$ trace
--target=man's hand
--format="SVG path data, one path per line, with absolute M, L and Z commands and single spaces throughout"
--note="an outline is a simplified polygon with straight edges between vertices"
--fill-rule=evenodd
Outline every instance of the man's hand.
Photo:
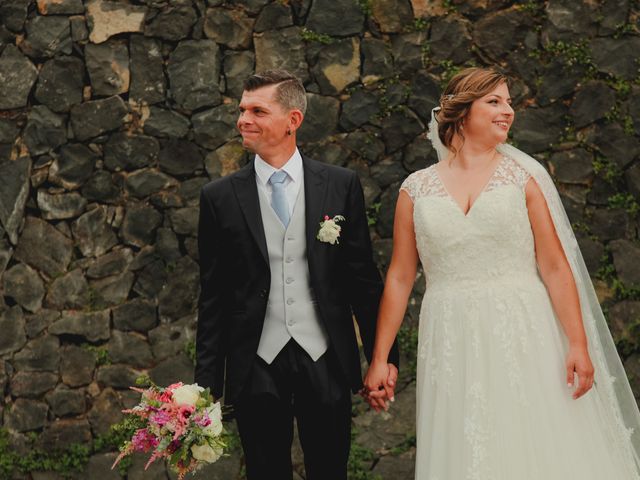
M 388 410 L 389 402 L 394 402 L 394 392 L 398 375 L 398 371 L 395 365 L 390 363 L 384 364 L 373 361 L 365 377 L 364 386 L 360 393 L 375 411 Z

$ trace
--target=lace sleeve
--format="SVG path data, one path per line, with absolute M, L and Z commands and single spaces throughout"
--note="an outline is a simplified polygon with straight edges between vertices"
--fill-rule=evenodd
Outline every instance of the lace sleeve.
M 516 185 L 523 191 L 528 181 L 531 177 L 530 173 L 510 157 L 506 156 L 504 161 L 500 162 L 487 188 L 489 190 L 504 185 Z
M 400 187 L 400 191 L 405 191 L 409 196 L 413 203 L 415 203 L 415 197 L 417 188 L 416 184 L 416 180 L 415 172 L 406 178 L 403 182 Z
M 429 168 L 427 168 L 413 173 L 406 178 L 400 187 L 400 191 L 405 191 L 411 199 L 414 204 L 418 198 L 428 195 L 432 181 L 432 176 Z
M 530 174 L 524 168 L 519 165 L 514 161 L 513 164 L 517 166 L 514 172 L 515 181 L 518 186 L 522 189 L 524 189 L 528 182 L 530 178 L 532 178 Z

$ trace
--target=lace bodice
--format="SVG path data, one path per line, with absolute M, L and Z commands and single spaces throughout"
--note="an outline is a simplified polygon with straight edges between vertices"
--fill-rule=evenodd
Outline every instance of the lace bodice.
M 533 238 L 527 210 L 524 188 L 530 177 L 528 173 L 512 159 L 505 156 L 501 160 L 487 184 L 475 201 L 466 215 L 446 189 L 436 170 L 435 165 L 411 174 L 402 184 L 401 189 L 407 192 L 414 204 L 414 223 L 417 247 L 429 289 L 444 287 L 480 286 L 485 285 L 487 281 L 515 281 L 527 274 L 537 275 Z

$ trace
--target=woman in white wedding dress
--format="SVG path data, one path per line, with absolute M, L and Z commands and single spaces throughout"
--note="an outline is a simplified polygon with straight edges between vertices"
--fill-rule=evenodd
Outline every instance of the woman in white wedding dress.
M 401 324 L 420 260 L 425 273 L 426 291 L 421 305 L 418 348 L 416 480 L 640 480 L 638 457 L 638 409 L 595 296 L 588 274 L 553 183 L 542 167 L 529 156 L 504 143 L 514 118 L 506 77 L 492 70 L 475 68 L 462 71 L 446 87 L 439 110 L 430 125 L 430 137 L 442 161 L 409 176 L 402 185 L 395 213 L 393 253 L 380 309 L 373 360 L 364 382 L 371 398 L 392 397 L 392 387 L 387 384 L 387 354 Z

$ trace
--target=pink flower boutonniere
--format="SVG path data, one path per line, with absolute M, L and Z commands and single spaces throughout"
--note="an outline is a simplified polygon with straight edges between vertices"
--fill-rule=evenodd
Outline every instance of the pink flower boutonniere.
M 341 228 L 338 224 L 338 222 L 344 221 L 346 218 L 340 215 L 336 215 L 332 218 L 326 215 L 325 214 L 324 221 L 320 222 L 320 228 L 317 235 L 317 239 L 322 242 L 329 243 L 332 245 L 339 243 L 338 239 L 340 236 Z

